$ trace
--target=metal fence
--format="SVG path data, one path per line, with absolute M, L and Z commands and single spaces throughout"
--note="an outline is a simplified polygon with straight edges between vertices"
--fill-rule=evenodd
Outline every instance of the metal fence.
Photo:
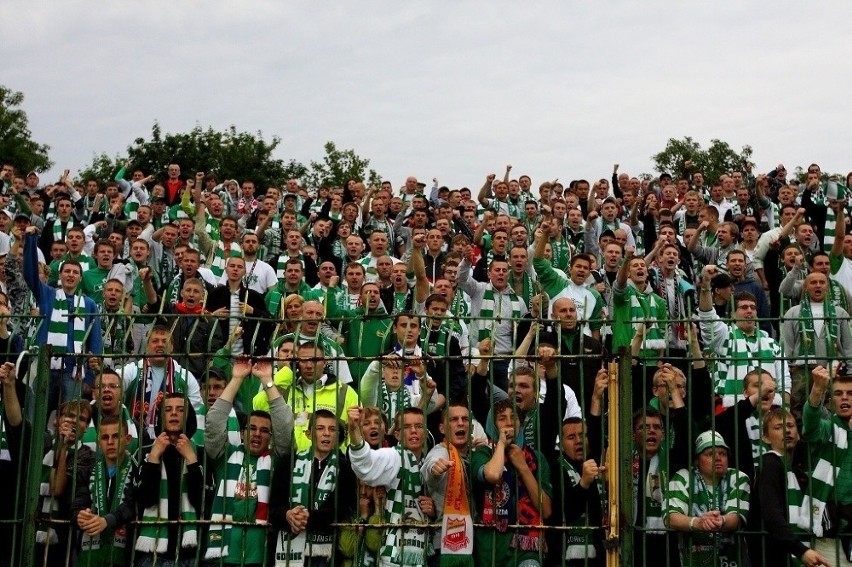
M 583 349 L 589 340 L 573 343 L 575 332 L 561 328 L 559 321 L 538 321 L 526 353 L 508 352 L 475 355 L 467 353 L 424 356 L 446 381 L 437 388 L 449 396 L 452 365 L 462 363 L 466 371 L 465 399 L 482 429 L 491 430 L 490 415 L 475 415 L 490 407 L 495 386 L 509 386 L 494 361 L 509 361 L 509 375 L 520 366 L 527 366 L 560 395 L 570 383 L 582 410 L 582 436 L 598 440 L 595 446 L 585 448 L 578 472 L 556 446 L 534 442 L 555 429 L 561 435 L 569 400 L 558 394 L 554 414 L 543 415 L 540 403 L 531 412 L 523 409 L 517 395 L 508 398 L 515 414 L 524 413 L 529 422 L 518 425 L 533 436 L 525 442 L 536 449 L 535 481 L 538 487 L 547 486 L 559 496 L 548 519 L 517 508 L 521 500 L 541 511 L 544 497 L 532 503 L 529 487 L 517 481 L 505 497 L 515 508 L 499 530 L 484 517 L 483 507 L 497 514 L 500 505 L 483 501 L 483 480 L 467 461 L 465 476 L 478 547 L 475 551 L 476 565 L 504 560 L 508 540 L 512 564 L 570 565 L 677 565 L 680 544 L 684 546 L 683 565 L 697 564 L 708 557 L 714 565 L 749 565 L 748 549 L 767 551 L 767 532 L 761 524 L 747 523 L 733 532 L 712 532 L 704 541 L 690 541 L 694 532 L 648 521 L 650 507 L 659 506 L 665 515 L 668 483 L 677 471 L 646 456 L 636 442 L 649 431 L 656 432 L 658 445 L 671 456 L 677 442 L 687 447 L 686 468 L 695 464 L 694 441 L 701 431 L 720 431 L 721 405 L 714 393 L 714 374 L 721 364 L 738 363 L 701 351 L 697 336 L 689 333 L 690 348 L 673 359 L 648 353 L 648 349 L 610 354 Z M 31 343 L 23 356 L 11 351 L 6 357 L 17 362 L 19 381 L 25 385 L 24 422 L 19 453 L 9 444 L 10 459 L 2 463 L 8 485 L 1 518 L 4 542 L 11 565 L 75 565 L 81 532 L 70 522 L 69 504 L 82 481 L 74 475 L 62 494 L 55 494 L 46 452 L 59 446 L 47 405 L 51 395 L 50 347 Z M 367 504 L 367 525 L 360 509 L 346 517 L 336 512 L 357 485 L 336 490 L 331 564 L 371 565 L 387 532 L 413 524 L 389 522 L 373 502 Z M 180 553 L 187 564 L 224 565 L 225 559 L 204 559 L 210 525 L 229 525 L 245 534 L 262 528 L 265 536 L 262 565 L 286 564 L 297 540 L 252 521 L 210 521 L 209 513 L 174 521 L 136 517 L 135 532 L 153 525 L 178 525 L 183 530 L 198 527 L 198 545 Z M 685 377 L 686 420 L 676 420 L 667 400 L 671 384 L 661 389 L 653 383 L 661 360 L 670 361 Z M 392 344 L 392 326 L 383 334 L 364 334 L 343 345 L 355 354 L 323 356 L 329 363 L 344 360 L 360 368 L 377 359 L 377 341 Z M 593 478 L 600 500 L 586 503 L 580 514 L 569 496 L 587 458 L 607 467 Z M 197 359 L 207 368 L 217 360 L 227 376 L 235 361 L 228 350 L 213 350 L 211 333 L 206 352 L 173 350 L 170 354 L 182 365 Z M 746 419 L 740 406 L 733 405 L 733 439 L 725 439 L 732 457 L 748 453 Z M 202 509 L 209 511 L 216 491 L 208 476 L 220 464 L 209 461 L 203 448 L 196 452 L 209 482 L 202 494 Z M 87 371 L 90 353 L 66 353 L 76 361 L 74 379 L 82 381 L 103 371 L 104 366 Z M 606 389 L 599 417 L 589 415 L 597 376 L 601 369 L 606 373 Z M 441 531 L 440 517 L 415 524 L 430 540 Z M 805 383 L 813 361 L 781 356 L 779 360 L 807 369 L 796 371 Z M 144 360 L 152 355 L 112 353 L 112 365 Z M 819 457 L 811 451 L 802 458 L 804 476 L 812 476 Z M 546 328 L 557 352 L 543 355 L 537 349 Z M 249 400 L 262 389 L 258 379 L 247 383 L 239 399 Z M 236 555 L 238 564 L 250 564 L 259 552 L 247 546 Z M 843 564 L 845 531 L 836 542 L 832 565 Z M 753 352 L 749 367 L 769 367 L 775 379 L 775 367 Z M 327 322 L 343 334 L 352 330 L 353 319 Z M 800 529 L 795 536 L 809 547 L 815 544 L 814 534 Z M 517 327 L 529 319 L 512 322 L 512 345 L 523 342 Z M 129 540 L 126 564 L 135 564 L 140 557 Z M 485 377 L 476 378 L 476 362 L 490 361 Z M 524 549 L 523 541 L 531 541 L 540 534 L 547 544 Z M 297 358 L 278 359 L 271 353 L 273 365 L 298 364 Z M 4 419 L 8 419 L 10 388 L 4 388 Z M 135 416 L 139 438 L 143 440 L 144 416 Z M 647 416 L 660 416 L 660 430 L 653 430 Z M 134 457 L 141 464 L 146 450 L 141 441 Z M 439 418 L 428 421 L 433 434 L 441 426 Z M 153 560 L 173 560 L 176 556 L 154 553 Z M 481 443 L 468 439 L 469 452 L 474 454 Z M 417 334 L 428 326 L 422 316 L 417 321 Z M 496 318 L 486 320 L 495 329 L 506 320 Z M 82 452 L 74 450 L 70 466 L 76 466 Z M 550 362 L 556 362 L 556 376 L 547 376 Z M 188 346 L 199 326 L 196 320 L 188 336 Z M 402 352 L 402 365 L 411 364 L 410 354 Z M 52 530 L 57 536 L 55 545 L 47 545 Z M 753 416 L 759 425 L 763 410 L 758 408 Z M 345 408 L 338 405 L 336 413 L 345 420 Z M 302 323 L 295 320 L 293 330 L 299 335 Z M 263 330 L 243 339 L 252 343 Z M 288 463 L 295 463 L 295 449 L 291 449 Z M 600 517 L 600 524 L 589 524 L 590 517 Z M 272 340 L 284 333 L 276 326 Z M 758 441 L 755 452 L 767 452 Z M 172 331 L 181 317 L 170 320 Z M 293 486 L 279 487 L 289 495 Z M 834 353 L 832 363 L 842 362 Z

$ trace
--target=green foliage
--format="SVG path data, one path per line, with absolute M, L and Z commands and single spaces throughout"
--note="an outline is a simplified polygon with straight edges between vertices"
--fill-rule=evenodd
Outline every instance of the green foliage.
M 129 168 L 140 169 L 147 174 L 152 173 L 160 179 L 165 179 L 168 164 L 177 163 L 185 177 L 190 177 L 199 171 L 215 174 L 220 181 L 230 179 L 254 181 L 259 189 L 277 185 L 289 176 L 297 176 L 307 171 L 304 166 L 292 160 L 287 164 L 271 155 L 280 143 L 280 138 L 274 137 L 268 142 L 264 140 L 261 132 L 256 133 L 240 132 L 233 126 L 224 131 L 217 131 L 209 127 L 204 131 L 199 125 L 186 133 L 164 134 L 159 124 L 155 122 L 149 139 L 137 138 L 127 150 L 126 156 L 111 158 L 104 154 L 96 155 L 91 165 L 80 172 L 79 178 L 86 179 L 91 177 L 103 181 L 110 180 L 122 163 L 128 163 Z
M 831 181 L 838 181 L 844 184 L 846 183 L 846 175 L 839 173 L 831 173 L 824 171 L 820 171 L 820 180 L 824 182 Z M 800 166 L 796 166 L 792 173 L 792 176 L 788 176 L 788 179 L 794 179 L 801 183 L 805 183 L 807 179 L 807 168 Z
M 717 139 L 712 139 L 708 148 L 704 149 L 690 137 L 685 137 L 681 140 L 669 139 L 664 150 L 652 157 L 656 170 L 660 173 L 668 173 L 675 177 L 694 172 L 702 172 L 708 185 L 718 181 L 721 175 L 737 170 L 742 170 L 745 163 L 749 162 L 753 152 L 751 146 L 744 145 L 738 154 L 728 143 Z M 691 169 L 684 166 L 687 161 L 692 161 Z
M 24 100 L 23 93 L 12 90 L 0 84 L 0 161 L 7 162 L 13 165 L 20 176 L 32 171 L 43 172 L 53 165 L 49 158 L 48 153 L 50 149 L 49 145 L 40 144 L 32 140 L 26 112 L 20 108 Z
M 215 174 L 220 182 L 226 179 L 252 180 L 261 191 L 271 186 L 282 187 L 285 181 L 292 178 L 299 179 L 304 187 L 312 188 L 323 184 L 342 185 L 349 179 L 365 180 L 367 184 L 380 184 L 380 178 L 374 170 L 368 168 L 370 160 L 360 157 L 352 150 L 338 150 L 333 142 L 327 142 L 324 147 L 326 154 L 321 162 L 310 161 L 310 167 L 293 159 L 286 162 L 271 156 L 281 142 L 277 136 L 267 143 L 260 132 L 256 134 L 238 132 L 234 126 L 223 132 L 197 127 L 187 133 L 164 134 L 159 124 L 155 122 L 149 139 L 138 138 L 128 148 L 125 156 L 109 156 L 103 153 L 95 155 L 91 164 L 79 172 L 78 178 L 82 180 L 94 179 L 103 182 L 111 179 L 123 164 L 127 164 L 129 169 L 140 169 L 147 174 L 153 173 L 163 180 L 169 163 L 178 163 L 185 177 L 191 177 L 198 171 Z
M 334 142 L 329 141 L 323 146 L 326 154 L 322 162 L 311 161 L 309 173 L 303 178 L 303 182 L 306 187 L 317 187 L 321 185 L 336 186 L 342 186 L 350 179 L 362 180 L 367 186 L 374 185 L 379 186 L 382 180 L 375 170 L 368 169 L 371 160 L 358 156 L 352 149 L 338 150 Z

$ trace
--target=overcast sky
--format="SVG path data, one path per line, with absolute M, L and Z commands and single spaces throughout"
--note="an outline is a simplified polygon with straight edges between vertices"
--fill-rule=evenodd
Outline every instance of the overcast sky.
M 652 170 L 650 156 L 663 148 L 667 139 L 691 136 L 706 146 L 715 137 L 736 147 L 752 144 L 757 169 L 767 171 L 780 161 L 790 169 L 815 161 L 831 173 L 852 171 L 850 36 L 852 2 L 560 2 L 222 2 L 214 1 L 124 2 L 3 0 L 0 4 L 0 84 L 25 93 L 25 108 L 35 140 L 50 145 L 55 167 L 45 179 L 55 177 L 65 166 L 75 171 L 90 163 L 95 152 L 122 153 L 135 137 L 148 136 L 155 119 L 166 132 L 183 132 L 195 126 L 229 127 L 282 138 L 277 157 L 307 162 L 321 157 L 327 139 L 371 159 L 371 166 L 397 186 L 410 174 L 429 182 L 434 176 L 451 187 L 480 185 L 485 175 L 513 164 L 515 176 L 527 172 L 536 184 L 546 178 L 608 178 L 614 161 L 633 174 Z

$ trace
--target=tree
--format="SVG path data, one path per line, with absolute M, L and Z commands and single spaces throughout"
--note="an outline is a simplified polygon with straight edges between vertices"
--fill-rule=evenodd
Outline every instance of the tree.
M 744 145 L 738 154 L 728 143 L 717 139 L 712 139 L 709 146 L 706 150 L 701 148 L 700 144 L 689 137 L 685 137 L 681 140 L 669 139 L 664 150 L 652 157 L 657 172 L 670 174 L 676 176 L 693 172 L 702 172 L 706 183 L 711 184 L 716 182 L 723 174 L 743 169 L 745 164 L 749 162 L 753 152 L 751 146 Z M 684 166 L 687 161 L 693 162 L 691 169 Z
M 261 133 L 238 132 L 234 125 L 224 131 L 217 131 L 209 127 L 204 131 L 199 125 L 186 133 L 164 134 L 159 124 L 155 122 L 149 140 L 138 138 L 127 149 L 126 155 L 112 158 L 105 154 L 96 155 L 91 165 L 79 172 L 80 179 L 111 180 L 123 163 L 129 163 L 132 168 L 163 178 L 170 162 L 179 164 L 184 175 L 190 175 L 198 171 L 215 174 L 220 182 L 226 179 L 252 180 L 261 191 L 270 186 L 276 186 L 289 177 L 303 177 L 307 172 L 307 167 L 293 159 L 286 163 L 272 155 L 281 142 L 276 135 L 268 143 Z
M 363 180 L 366 185 L 380 185 L 381 179 L 375 170 L 368 169 L 371 160 L 358 156 L 352 149 L 338 150 L 334 142 L 329 141 L 323 146 L 326 154 L 322 162 L 310 161 L 310 170 L 303 180 L 303 184 L 308 187 L 318 187 L 322 185 L 335 186 L 343 186 L 349 179 Z
M 23 175 L 31 171 L 43 172 L 53 165 L 49 158 L 48 153 L 50 149 L 49 145 L 40 144 L 32 139 L 28 124 L 28 118 L 26 112 L 20 108 L 24 100 L 24 96 L 22 92 L 13 91 L 4 86 L 0 85 L 0 160 L 12 164 L 16 169 L 18 173 Z

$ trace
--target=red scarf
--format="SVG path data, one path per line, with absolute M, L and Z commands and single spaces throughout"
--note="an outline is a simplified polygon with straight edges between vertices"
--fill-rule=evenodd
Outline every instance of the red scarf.
M 179 314 L 190 315 L 200 315 L 202 312 L 202 305 L 198 304 L 197 306 L 192 308 L 188 307 L 182 302 L 178 302 L 173 305 L 175 309 Z

